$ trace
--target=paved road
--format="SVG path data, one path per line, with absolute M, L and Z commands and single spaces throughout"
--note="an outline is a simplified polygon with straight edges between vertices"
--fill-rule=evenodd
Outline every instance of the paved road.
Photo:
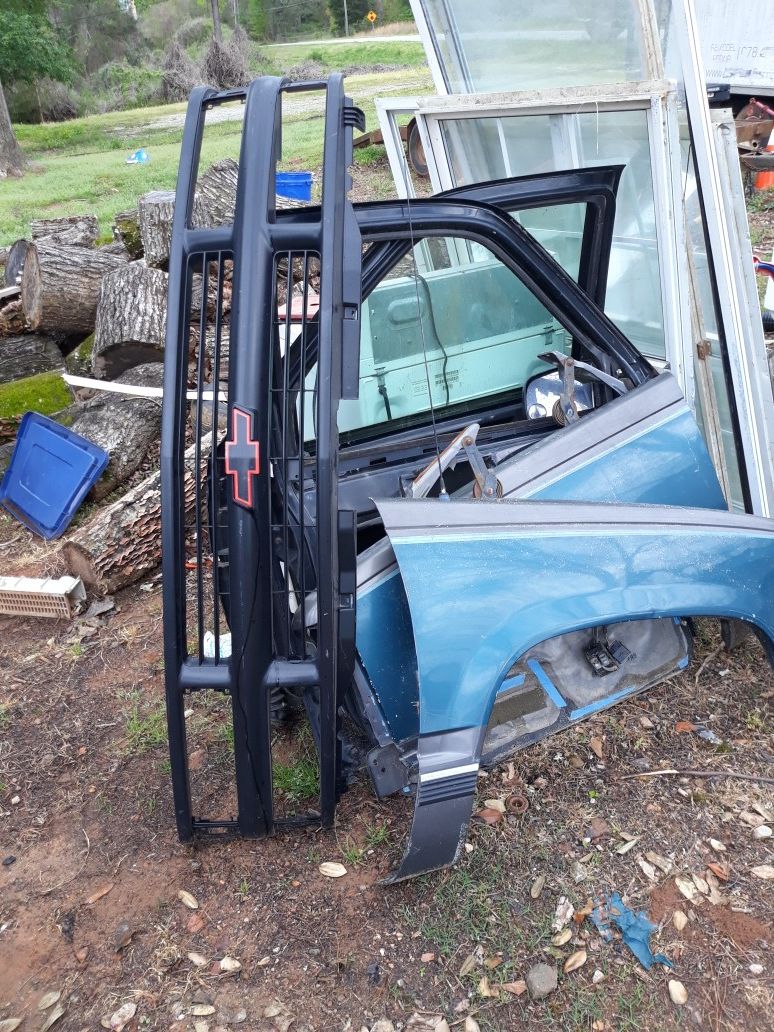
M 267 44 L 267 48 L 305 46 L 352 45 L 373 42 L 383 43 L 398 42 L 420 42 L 420 36 L 416 34 L 411 35 L 383 35 L 342 37 L 329 39 Z

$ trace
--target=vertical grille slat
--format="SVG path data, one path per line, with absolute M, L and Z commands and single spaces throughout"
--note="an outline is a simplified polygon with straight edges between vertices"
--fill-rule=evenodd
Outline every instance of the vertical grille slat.
M 194 420 L 195 445 L 195 535 L 198 655 L 199 663 L 204 662 L 205 603 L 203 563 L 202 502 L 201 451 L 202 417 L 206 348 L 208 276 L 208 255 L 206 251 L 201 257 L 201 292 L 196 377 L 196 408 Z
M 220 663 L 220 563 L 221 559 L 220 544 L 220 519 L 219 484 L 220 466 L 217 449 L 220 406 L 219 398 L 220 376 L 220 357 L 222 321 L 224 260 L 223 251 L 217 253 L 216 307 L 212 370 L 211 436 L 209 472 L 211 541 L 213 580 L 212 584 L 214 649 L 216 666 Z

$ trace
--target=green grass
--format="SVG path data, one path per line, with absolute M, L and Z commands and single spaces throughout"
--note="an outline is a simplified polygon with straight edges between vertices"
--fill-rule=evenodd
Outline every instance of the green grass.
M 71 403 L 72 398 L 68 387 L 57 372 L 47 372 L 23 379 L 0 385 L 0 418 L 5 419 L 18 417 L 31 410 L 48 416 L 64 408 Z
M 141 716 L 139 704 L 135 703 L 128 717 L 126 727 L 126 737 L 129 751 L 135 754 L 140 755 L 167 743 L 167 737 L 166 713 L 164 706 L 160 705 Z
M 427 63 L 421 42 L 390 41 L 386 39 L 377 39 L 356 44 L 324 44 L 312 42 L 289 46 L 265 46 L 262 51 L 274 65 L 288 68 L 306 61 L 315 61 L 321 64 L 328 70 L 338 70 L 359 66 L 388 65 L 415 68 L 424 67 Z
M 7 730 L 10 724 L 9 706 L 5 705 L 0 705 L 0 733 L 1 733 Z
M 5 180 L 0 187 L 0 247 L 28 234 L 32 218 L 89 213 L 98 215 L 101 236 L 109 238 L 114 214 L 135 207 L 139 196 L 153 189 L 175 189 L 185 104 L 172 104 L 90 116 L 63 123 L 16 126 L 20 144 L 33 163 L 23 178 Z M 283 137 L 283 169 L 317 169 L 321 165 L 323 117 L 321 101 L 302 95 L 287 100 Z M 374 99 L 378 95 L 422 92 L 432 87 L 428 71 L 418 66 L 408 82 L 405 71 L 353 75 L 347 79 L 348 91 L 365 112 L 368 130 L 377 126 Z M 211 124 L 207 127 L 202 148 L 202 168 L 223 157 L 238 157 L 241 135 L 241 121 Z M 151 157 L 147 165 L 126 165 L 125 158 L 142 145 Z M 364 63 L 360 47 L 344 46 L 327 48 L 351 52 L 347 63 Z M 285 68 L 297 60 L 289 55 L 283 59 Z
M 319 790 L 318 768 L 314 759 L 305 756 L 290 764 L 286 764 L 280 761 L 275 761 L 273 765 L 273 778 L 275 787 L 293 801 L 298 801 L 310 798 L 316 795 Z

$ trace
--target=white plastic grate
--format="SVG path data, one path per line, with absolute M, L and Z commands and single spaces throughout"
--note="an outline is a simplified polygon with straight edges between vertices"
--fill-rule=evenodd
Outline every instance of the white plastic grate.
M 0 614 L 18 616 L 53 618 L 70 618 L 77 604 L 86 599 L 86 593 L 81 579 L 67 576 L 56 579 L 46 579 L 26 577 L 0 577 Z

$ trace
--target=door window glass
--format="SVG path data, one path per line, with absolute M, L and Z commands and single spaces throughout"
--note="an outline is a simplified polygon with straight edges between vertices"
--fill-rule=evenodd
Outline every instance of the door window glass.
M 339 430 L 364 437 L 389 425 L 391 430 L 428 422 L 432 403 L 437 415 L 478 410 L 497 401 L 517 403 L 526 381 L 547 367 L 537 356 L 548 350 L 570 351 L 570 338 L 561 325 L 520 279 L 485 246 L 460 238 L 430 238 L 420 242 L 364 300 L 361 316 L 360 394 L 357 401 L 342 402 L 339 411 Z M 544 232 L 549 236 L 557 231 L 544 214 Z M 575 248 L 580 251 L 580 235 Z

